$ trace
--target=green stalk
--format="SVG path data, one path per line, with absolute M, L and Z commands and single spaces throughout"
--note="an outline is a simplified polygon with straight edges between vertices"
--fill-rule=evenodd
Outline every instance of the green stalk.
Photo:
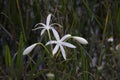
M 24 28 L 23 22 L 22 15 L 20 7 L 19 2 L 20 1 L 16 0 L 18 10 L 20 18 L 20 25 L 21 23 L 22 32 L 25 42 L 27 42 L 27 41 Z
M 51 37 L 49 29 L 48 31 L 47 29 L 49 40 L 51 40 Z
M 87 2 L 84 1 L 86 0 L 82 0 L 83 3 L 87 9 L 94 17 L 96 21 L 100 26 L 101 28 L 102 26 L 102 25 L 96 17 L 94 13 L 92 12 L 87 3 Z
M 51 37 L 49 29 L 48 31 L 47 29 L 49 40 L 52 40 Z M 52 44 L 51 47 L 51 53 L 53 49 L 53 48 Z
M 107 30 L 107 26 L 109 18 L 109 7 L 108 5 L 108 9 L 105 21 L 105 25 L 102 38 L 102 45 L 104 45 L 105 38 Z M 103 52 L 103 48 L 101 48 L 101 50 L 98 62 L 98 68 L 101 64 Z M 100 79 L 99 78 L 98 74 L 99 76 L 99 71 L 97 69 L 96 76 L 96 80 Z
M 82 76 L 83 80 L 89 80 L 88 73 L 85 72 L 88 72 L 88 67 L 89 69 L 88 64 L 88 62 L 86 58 L 86 55 L 85 55 L 83 47 L 81 45 L 81 57 L 82 65 L 83 77 Z

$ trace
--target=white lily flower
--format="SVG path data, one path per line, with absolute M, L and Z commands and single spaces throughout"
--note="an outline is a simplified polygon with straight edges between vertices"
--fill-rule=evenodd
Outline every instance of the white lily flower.
M 50 24 L 51 15 L 53 14 L 49 14 L 47 17 L 46 24 L 42 23 L 39 23 L 35 25 L 35 27 L 38 26 L 40 27 L 38 27 L 32 30 L 43 29 L 41 31 L 41 35 L 45 33 L 44 32 L 47 30 L 51 30 L 49 29 L 54 30 L 52 29 L 56 30 L 51 26 L 58 25 L 59 27 L 63 27 L 59 24 L 55 23 Z M 42 25 L 40 26 L 38 25 Z
M 79 43 L 84 44 L 88 44 L 88 41 L 85 39 L 81 37 L 75 36 L 71 37 L 79 42 Z
M 33 44 L 28 47 L 23 51 L 23 55 L 26 55 L 30 53 L 36 46 L 37 45 L 39 44 L 37 43 L 35 43 Z
M 52 50 L 54 56 L 57 52 L 60 47 L 60 49 L 63 57 L 66 61 L 66 56 L 65 51 L 63 46 L 66 46 L 70 48 L 75 48 L 77 47 L 72 44 L 64 41 L 70 37 L 72 36 L 69 34 L 68 34 L 64 36 L 60 39 L 60 37 L 56 31 L 54 29 L 53 31 L 54 35 L 56 39 L 57 40 L 52 40 L 47 42 L 46 45 L 52 44 L 56 44 L 56 45 L 53 50 L 53 52 Z

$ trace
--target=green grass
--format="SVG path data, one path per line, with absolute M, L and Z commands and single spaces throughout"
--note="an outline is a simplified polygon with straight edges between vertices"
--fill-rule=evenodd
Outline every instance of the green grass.
M 29 1 L 19 0 L 2 0 L 0 3 L 0 80 L 22 80 L 60 80 L 101 80 L 116 80 L 120 79 L 120 74 L 119 70 L 120 66 L 120 50 L 116 50 L 115 48 L 120 42 L 120 1 L 118 0 L 105 0 L 101 1 L 95 0 L 92 1 L 88 0 L 56 0 L 58 1 L 52 0 L 33 0 Z M 60 52 L 59 54 L 54 56 L 52 55 L 50 46 L 44 46 L 49 39 L 47 33 L 40 37 L 40 30 L 33 31 L 35 24 L 40 22 L 44 23 L 46 22 L 46 18 L 49 13 L 53 14 L 52 18 L 51 23 L 57 23 L 61 24 L 64 28 L 56 28 L 60 34 L 61 37 L 69 33 L 75 36 L 79 36 L 83 37 L 88 40 L 89 44 L 87 45 L 81 45 L 75 41 L 69 40 L 69 41 L 77 46 L 77 49 L 71 49 L 65 48 L 67 56 L 67 60 L 65 62 Z M 43 44 L 36 46 L 34 50 L 27 56 L 22 55 L 24 49 L 30 45 L 37 42 L 41 42 Z M 48 73 L 52 73 L 56 76 L 52 79 L 50 79 L 47 76 Z M 94 66 L 92 64 L 94 55 L 96 55 L 97 60 Z M 109 42 L 106 40 L 112 36 L 114 40 L 113 42 Z

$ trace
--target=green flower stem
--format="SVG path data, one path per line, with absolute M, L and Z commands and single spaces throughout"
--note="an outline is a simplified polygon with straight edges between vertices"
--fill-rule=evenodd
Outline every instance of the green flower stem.
M 47 29 L 49 40 L 51 40 L 51 37 L 49 29 L 48 31 Z
M 48 31 L 47 29 L 49 40 L 52 40 L 51 37 L 49 29 Z M 51 44 L 51 52 L 52 54 L 53 47 Z

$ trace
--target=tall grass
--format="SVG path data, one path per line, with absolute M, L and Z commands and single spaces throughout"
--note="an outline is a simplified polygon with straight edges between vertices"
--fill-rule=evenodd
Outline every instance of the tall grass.
M 119 38 L 120 40 L 120 9 L 119 4 L 120 6 L 120 0 L 105 0 L 101 1 L 95 0 L 92 1 L 88 0 L 29 0 L 31 1 L 23 0 L 2 0 L 0 3 L 0 79 L 3 80 L 30 80 L 119 80 L 120 72 L 119 73 L 120 63 L 120 48 L 116 50 L 116 46 L 120 43 Z M 61 54 L 53 56 L 51 53 L 51 50 L 49 46 L 47 47 L 43 45 L 49 40 L 49 39 L 46 33 L 41 38 L 40 34 L 40 30 L 32 31 L 32 30 L 37 23 L 41 22 L 45 23 L 46 18 L 49 13 L 53 14 L 51 22 L 55 22 L 60 24 L 64 27 L 62 29 L 56 28 L 60 34 L 62 36 L 68 33 L 73 35 L 81 36 L 87 39 L 89 43 L 88 45 L 79 45 L 79 43 L 73 42 L 70 40 L 68 41 L 77 45 L 77 49 L 69 49 L 65 48 L 68 60 L 64 61 Z M 28 46 L 39 41 L 43 44 L 36 46 L 34 50 L 27 56 L 22 55 L 24 49 Z M 113 36 L 114 41 L 108 43 L 108 39 Z M 55 75 L 52 77 L 47 75 L 49 74 Z

